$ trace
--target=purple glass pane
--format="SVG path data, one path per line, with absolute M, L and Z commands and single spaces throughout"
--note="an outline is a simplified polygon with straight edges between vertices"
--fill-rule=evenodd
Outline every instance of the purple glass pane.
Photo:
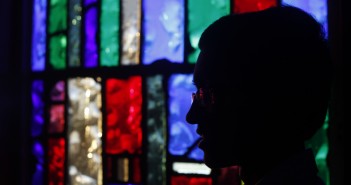
M 84 0 L 84 6 L 87 6 L 97 2 L 97 0 Z
M 165 58 L 171 61 L 179 63 L 183 61 L 184 41 L 184 0 L 167 0 L 161 1 L 147 0 L 143 0 L 144 20 L 144 30 L 145 38 L 144 36 L 143 61 L 144 64 L 149 64 L 155 61 L 155 60 Z
M 32 152 L 35 162 L 35 169 L 32 178 L 32 185 L 43 185 L 44 169 L 44 151 L 42 143 L 35 141 L 33 145 Z
M 64 101 L 65 97 L 65 83 L 64 81 L 61 81 L 57 82 L 51 91 L 51 92 L 50 96 L 52 101 Z
M 195 87 L 192 83 L 192 75 L 185 75 L 181 74 L 171 76 L 169 80 L 169 90 L 168 88 L 169 96 L 169 109 L 170 113 L 169 118 L 169 136 L 170 134 L 169 143 L 169 152 L 174 155 L 183 155 L 188 149 L 199 137 L 196 132 L 197 125 L 188 124 L 185 119 L 187 113 L 191 105 L 191 93 L 197 91 Z M 195 155 L 197 159 L 201 159 L 201 156 Z M 189 158 L 193 158 L 194 156 L 190 154 Z
M 282 3 L 297 7 L 311 14 L 319 23 L 323 25 L 326 35 L 327 37 L 328 33 L 328 9 L 327 0 L 283 0 Z
M 32 71 L 43 71 L 45 68 L 45 64 L 46 42 L 46 17 L 47 1 L 45 0 L 35 0 L 34 2 L 33 23 L 32 47 Z
M 96 38 L 97 38 L 97 31 L 98 25 L 97 27 L 98 18 L 97 20 L 98 12 L 96 7 L 90 7 L 92 8 L 88 9 L 85 15 L 85 53 L 84 57 L 85 63 L 85 67 L 96 67 L 98 64 L 98 54 L 97 52 L 98 50 Z
M 43 81 L 39 80 L 35 80 L 32 84 L 32 118 L 31 133 L 32 137 L 35 137 L 41 135 L 42 133 L 44 121 L 44 109 L 43 92 L 44 90 Z

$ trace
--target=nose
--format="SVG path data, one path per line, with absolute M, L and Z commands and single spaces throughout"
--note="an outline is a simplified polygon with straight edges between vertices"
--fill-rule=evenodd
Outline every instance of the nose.
M 186 116 L 186 121 L 191 124 L 196 124 L 198 123 L 199 115 L 199 108 L 196 102 L 194 101 L 191 105 L 188 112 Z

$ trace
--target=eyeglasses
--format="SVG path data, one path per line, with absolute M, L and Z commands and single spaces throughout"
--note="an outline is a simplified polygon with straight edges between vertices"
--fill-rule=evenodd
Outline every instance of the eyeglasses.
M 213 90 L 214 89 L 210 89 L 200 88 L 194 93 L 192 93 L 192 101 L 194 104 L 194 101 L 200 105 L 204 107 L 207 107 L 213 104 L 215 101 Z

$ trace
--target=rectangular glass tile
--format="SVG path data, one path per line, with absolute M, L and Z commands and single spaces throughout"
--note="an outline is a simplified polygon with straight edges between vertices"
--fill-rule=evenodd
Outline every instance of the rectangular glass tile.
M 165 99 L 164 91 L 163 86 L 163 79 L 161 75 L 155 75 L 157 76 L 148 77 L 147 80 L 147 117 L 147 134 L 148 132 L 147 143 L 148 148 L 147 151 L 147 167 L 148 165 L 147 183 L 150 184 L 166 185 L 166 134 L 167 130 L 166 122 Z
M 40 141 L 34 141 L 32 148 L 32 153 L 34 157 L 36 162 L 35 163 L 34 172 L 32 176 L 32 185 L 44 185 L 43 180 L 44 182 L 44 159 L 45 155 L 43 145 Z
M 120 28 L 119 24 L 120 14 L 120 5 L 119 1 L 113 0 L 102 0 L 101 5 L 100 29 L 100 58 L 101 66 L 117 66 L 119 62 L 119 34 Z
M 140 63 L 140 41 L 141 7 L 141 0 L 122 0 L 122 55 L 121 64 L 124 65 L 135 65 Z
M 64 31 L 67 29 L 67 0 L 50 0 L 49 20 L 49 33 L 51 34 Z
M 163 59 L 167 59 L 173 62 L 177 62 L 178 63 L 183 62 L 184 50 L 184 0 L 165 0 L 161 1 L 147 0 L 143 0 L 143 18 L 144 16 L 143 24 L 144 30 L 143 60 L 143 64 L 150 64 L 156 60 Z
M 168 104 L 169 108 L 169 115 L 168 119 L 169 125 L 169 143 L 168 148 L 169 152 L 173 155 L 181 156 L 185 154 L 191 154 L 187 157 L 198 160 L 203 160 L 203 152 L 198 148 L 196 143 L 199 137 L 196 131 L 197 126 L 195 125 L 188 124 L 185 119 L 187 113 L 191 105 L 191 94 L 196 91 L 196 89 L 192 82 L 193 77 L 192 74 L 187 75 L 183 74 L 175 74 L 170 77 L 169 82 L 169 87 L 168 91 L 169 95 L 169 100 Z M 189 150 L 188 152 L 190 146 L 195 146 Z
M 328 5 L 327 0 L 282 0 L 282 4 L 285 4 L 297 7 L 307 12 L 313 16 L 323 27 L 327 37 L 328 31 Z
M 32 116 L 31 131 L 31 135 L 32 137 L 36 137 L 42 135 L 43 131 L 44 119 L 44 84 L 42 80 L 36 80 L 32 82 L 32 90 L 31 88 L 32 94 L 31 93 L 32 103 Z
M 188 0 L 188 26 L 187 30 L 189 37 L 189 41 L 192 48 L 189 52 L 188 59 L 189 63 L 195 63 L 200 52 L 200 50 L 198 47 L 199 40 L 202 33 L 205 29 L 207 27 L 213 22 L 219 18 L 230 13 L 230 0 L 212 0 L 208 1 L 198 0 Z
M 68 15 L 69 13 L 68 38 L 68 63 L 69 67 L 79 67 L 81 62 L 80 59 L 81 38 L 81 29 L 82 9 L 82 0 L 70 0 L 69 3 L 69 10 Z
M 266 9 L 270 7 L 277 6 L 277 0 L 233 0 L 234 2 L 233 1 L 234 9 L 233 7 L 234 13 L 241 13 L 258 11 Z
M 50 38 L 50 52 L 49 63 L 50 63 L 52 68 L 55 69 L 62 69 L 66 68 L 66 52 L 67 42 L 67 38 L 65 35 L 59 34 L 61 35 L 56 35 Z
M 172 176 L 171 179 L 171 185 L 204 185 L 212 185 L 212 181 L 211 177 L 200 177 L 182 176 Z
M 204 164 L 202 163 L 193 163 L 179 162 L 175 162 L 172 164 L 172 168 L 174 172 L 181 174 L 193 174 L 206 175 L 210 175 L 211 171 L 211 169 Z
M 117 179 L 118 181 L 127 182 L 129 181 L 129 159 L 127 158 L 119 158 L 117 161 Z
M 48 141 L 48 184 L 54 184 L 63 185 L 64 183 L 65 177 L 65 142 L 64 138 L 50 138 Z
M 132 172 L 133 170 L 132 177 L 133 175 L 132 179 L 133 183 L 141 183 L 142 178 L 141 175 L 141 161 L 139 157 L 135 157 L 135 158 L 131 160 L 133 161 L 132 168 Z
M 84 27 L 84 34 L 85 38 L 84 51 L 84 63 L 85 67 L 89 68 L 98 66 L 98 48 L 97 41 L 98 21 L 98 11 L 97 4 L 92 5 L 90 4 L 96 1 L 90 0 L 85 0 L 84 6 L 85 4 Z
M 31 68 L 32 66 L 32 71 L 41 71 L 45 70 L 45 66 L 46 44 L 46 31 L 47 1 L 45 0 L 34 0 L 33 11 L 33 15 L 32 22 L 33 20 L 32 34 L 32 52 L 31 61 L 32 63 Z
M 50 120 L 48 128 L 48 132 L 51 133 L 61 133 L 64 131 L 65 121 L 64 112 L 65 114 L 65 107 L 62 103 L 62 105 L 52 105 L 50 109 Z
M 50 95 L 51 101 L 64 101 L 65 99 L 65 81 L 61 80 L 62 81 L 58 81 L 51 90 Z
M 93 184 L 102 185 L 102 156 L 101 158 L 102 149 L 101 143 L 102 131 L 101 98 L 101 84 L 92 78 L 74 78 L 68 80 L 69 109 L 68 134 L 68 157 L 67 162 L 69 169 L 69 180 L 70 184 L 82 184 L 82 178 L 86 184 Z
M 120 154 L 126 152 L 132 154 L 137 154 L 141 153 L 142 139 L 141 119 L 142 117 L 141 107 L 142 103 L 141 78 L 140 76 L 136 76 L 126 79 L 107 79 L 106 84 L 106 106 L 107 117 L 106 134 L 105 151 L 109 154 Z

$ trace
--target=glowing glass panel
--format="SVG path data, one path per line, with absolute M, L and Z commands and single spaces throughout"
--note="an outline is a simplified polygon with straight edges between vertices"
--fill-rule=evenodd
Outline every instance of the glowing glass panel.
M 234 13 L 242 13 L 258 11 L 266 9 L 270 7 L 277 6 L 277 0 L 233 0 L 234 2 Z
M 97 67 L 98 63 L 98 52 L 97 39 L 98 19 L 98 9 L 96 4 L 92 6 L 92 3 L 94 3 L 97 1 L 90 0 L 86 0 L 84 4 L 86 9 L 84 22 L 85 20 L 85 28 L 84 26 L 85 34 L 84 57 L 85 63 L 85 67 Z
M 212 179 L 209 177 L 199 177 L 181 176 L 172 176 L 171 179 L 171 185 L 212 185 Z
M 100 29 L 100 40 L 101 38 L 100 47 L 100 58 L 101 66 L 117 66 L 119 61 L 119 33 L 120 29 L 119 25 L 120 13 L 120 6 L 119 1 L 113 0 L 102 0 L 101 5 Z
M 68 33 L 69 34 L 68 41 L 68 65 L 71 67 L 79 67 L 81 63 L 80 57 L 81 37 L 81 27 L 82 11 L 81 0 L 70 0 L 69 3 L 69 13 L 68 11 L 69 16 Z
M 101 145 L 102 129 L 101 100 L 101 87 L 100 83 L 91 78 L 76 78 L 68 80 L 69 110 L 68 133 L 68 157 L 67 161 L 69 173 L 69 179 L 71 184 L 95 184 L 102 185 L 102 159 L 101 155 L 102 149 Z
M 32 98 L 32 116 L 31 133 L 32 137 L 36 137 L 41 135 L 43 130 L 44 120 L 44 94 L 44 84 L 42 80 L 36 80 L 32 82 Z
M 48 132 L 51 133 L 61 133 L 64 131 L 65 119 L 64 115 L 65 109 L 64 105 L 52 105 L 50 109 L 50 120 L 48 128 Z
M 52 89 L 50 93 L 50 96 L 52 101 L 64 101 L 65 99 L 65 82 L 63 81 L 58 81 Z
M 141 0 L 122 0 L 122 10 L 123 8 L 122 15 L 122 55 L 121 64 L 124 65 L 135 65 L 140 63 L 139 57 L 140 53 L 140 32 L 141 4 Z
M 200 52 L 198 45 L 200 37 L 202 33 L 208 25 L 209 25 L 213 22 L 219 18 L 230 13 L 230 0 L 212 0 L 208 1 L 198 0 L 188 0 L 188 26 L 187 30 L 189 37 L 189 41 L 192 48 L 193 49 L 189 50 L 188 61 L 191 63 L 195 63 Z
M 46 43 L 46 30 L 47 2 L 46 0 L 34 0 L 33 18 L 32 19 L 33 23 L 32 36 L 32 56 L 31 60 L 32 64 L 32 71 L 42 71 L 45 69 L 45 65 Z
M 44 175 L 44 159 L 45 155 L 43 146 L 41 142 L 37 141 L 35 141 L 32 147 L 32 153 L 35 158 L 36 163 L 35 165 L 35 169 L 32 178 L 32 185 L 43 185 Z
M 64 183 L 65 165 L 65 140 L 62 138 L 50 138 L 48 141 L 48 166 L 49 164 L 48 171 L 48 184 L 54 184 L 63 185 Z
M 50 61 L 49 61 L 53 69 L 64 69 L 66 66 L 66 53 L 67 41 L 67 37 L 64 35 L 58 35 L 50 38 Z
M 119 79 L 108 79 L 106 82 L 106 102 L 107 122 L 106 137 L 106 153 L 113 154 L 119 154 L 125 152 L 132 154 L 141 153 L 142 140 L 141 119 L 142 115 L 141 110 L 142 97 L 141 88 L 141 77 L 137 76 L 125 80 Z
M 203 159 L 203 154 L 201 150 L 194 143 L 198 141 L 199 136 L 196 132 L 196 125 L 192 125 L 187 123 L 185 119 L 187 112 L 191 105 L 191 99 L 190 97 L 191 93 L 197 91 L 192 83 L 192 75 L 182 75 L 172 75 L 169 80 L 169 90 L 168 88 L 169 96 L 169 110 L 170 112 L 168 120 L 169 122 L 169 144 L 168 149 L 171 154 L 176 155 L 183 155 L 189 153 L 195 152 L 199 155 L 194 155 L 186 156 L 194 159 L 201 160 Z M 194 149 L 189 147 L 194 146 Z
M 300 8 L 305 11 L 311 14 L 318 22 L 322 24 L 326 33 L 328 33 L 328 7 L 327 0 L 282 0 L 282 4 L 286 4 Z
M 61 31 L 65 31 L 67 28 L 67 0 L 50 0 L 49 23 L 49 33 L 51 34 L 56 33 Z
M 127 158 L 119 158 L 117 161 L 117 179 L 118 181 L 127 182 L 129 181 L 129 159 Z
M 183 62 L 184 48 L 184 0 L 166 0 L 160 1 L 148 0 L 143 1 L 144 31 L 143 64 L 149 64 L 159 59 L 167 59 L 174 62 Z
M 195 174 L 206 175 L 210 175 L 211 171 L 212 170 L 205 165 L 206 164 L 200 163 L 190 163 L 180 162 L 176 162 L 172 164 L 173 171 L 174 171 L 180 174 Z
M 147 157 L 148 169 L 147 180 L 148 184 L 166 185 L 166 131 L 167 128 L 166 123 L 166 117 L 165 104 L 164 100 L 165 98 L 164 91 L 162 83 L 162 78 L 161 74 L 156 76 L 150 77 L 147 78 L 147 114 L 147 131 L 148 135 L 147 139 L 148 145 Z

